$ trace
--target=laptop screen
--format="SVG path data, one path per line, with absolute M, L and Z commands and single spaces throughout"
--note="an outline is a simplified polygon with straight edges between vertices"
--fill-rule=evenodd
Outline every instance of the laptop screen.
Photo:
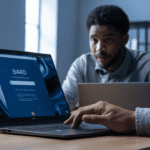
M 69 107 L 66 102 L 64 94 L 62 90 L 58 76 L 52 59 L 50 55 L 24 52 L 12 51 L 4 50 L 0 50 L 0 65 L 1 63 L 0 72 L 0 107 L 2 111 L 7 117 L 12 118 L 32 117 L 53 116 L 59 116 L 70 115 Z

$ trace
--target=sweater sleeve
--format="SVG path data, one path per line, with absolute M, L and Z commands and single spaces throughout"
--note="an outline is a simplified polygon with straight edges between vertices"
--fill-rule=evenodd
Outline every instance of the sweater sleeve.
M 146 136 L 150 136 L 150 108 L 143 108 L 137 107 L 136 110 L 136 114 L 135 118 L 136 126 L 137 135 Z

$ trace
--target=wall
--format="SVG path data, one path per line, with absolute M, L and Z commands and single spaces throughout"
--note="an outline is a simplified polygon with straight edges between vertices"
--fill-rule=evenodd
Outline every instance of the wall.
M 78 57 L 82 54 L 89 52 L 90 52 L 88 41 L 88 34 L 86 30 L 85 24 L 86 18 L 88 14 L 91 10 L 97 6 L 104 4 L 112 4 L 120 6 L 127 14 L 129 16 L 129 20 L 132 21 L 141 21 L 150 20 L 150 13 L 149 8 L 150 4 L 150 0 L 58 0 L 58 19 L 57 50 L 57 68 L 61 83 L 62 83 L 66 76 L 67 72 L 70 67 L 71 63 Z
M 23 51 L 24 49 L 24 44 L 25 26 L 25 0 L 0 0 L 0 49 L 4 49 L 19 50 Z
M 73 62 L 75 58 L 79 56 L 78 53 L 78 39 L 76 38 L 77 36 L 77 29 L 78 23 L 77 25 L 78 19 L 78 9 L 77 11 L 78 0 L 58 0 L 58 19 L 57 38 L 57 71 L 61 82 L 61 84 L 66 76 L 66 75 L 71 63 Z
M 80 50 L 79 48 L 80 54 L 86 53 L 90 51 L 88 43 L 88 35 L 85 29 L 85 24 L 86 18 L 88 14 L 91 10 L 97 6 L 105 4 L 112 4 L 116 5 L 120 7 L 126 12 L 128 16 L 130 21 L 141 21 L 150 20 L 150 13 L 149 9 L 150 1 L 148 0 L 86 0 L 86 3 L 84 0 L 80 0 L 80 19 L 79 17 L 80 22 L 79 29 L 80 31 L 78 36 L 80 37 L 78 43 L 80 46 Z

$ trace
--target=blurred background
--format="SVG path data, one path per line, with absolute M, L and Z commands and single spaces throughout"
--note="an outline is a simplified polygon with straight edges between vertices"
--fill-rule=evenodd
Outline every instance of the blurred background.
M 65 78 L 70 67 L 74 60 L 82 54 L 90 52 L 88 40 L 88 35 L 85 24 L 86 18 L 89 12 L 94 8 L 100 5 L 109 4 L 113 4 L 121 7 L 127 14 L 129 18 L 131 28 L 129 32 L 130 39 L 126 46 L 131 49 L 143 51 L 150 51 L 150 0 L 0 0 L 0 49 L 5 49 L 26 51 L 43 53 L 47 53 L 52 55 L 60 80 L 61 84 Z

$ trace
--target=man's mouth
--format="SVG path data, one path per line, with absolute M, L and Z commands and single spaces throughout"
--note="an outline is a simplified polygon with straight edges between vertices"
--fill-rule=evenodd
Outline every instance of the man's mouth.
M 97 58 L 103 59 L 107 59 L 109 57 L 107 56 L 98 56 L 95 58 L 99 59 Z
M 101 52 L 100 54 L 100 52 L 96 54 L 95 55 L 96 58 L 104 59 L 108 58 L 108 55 L 106 54 Z

